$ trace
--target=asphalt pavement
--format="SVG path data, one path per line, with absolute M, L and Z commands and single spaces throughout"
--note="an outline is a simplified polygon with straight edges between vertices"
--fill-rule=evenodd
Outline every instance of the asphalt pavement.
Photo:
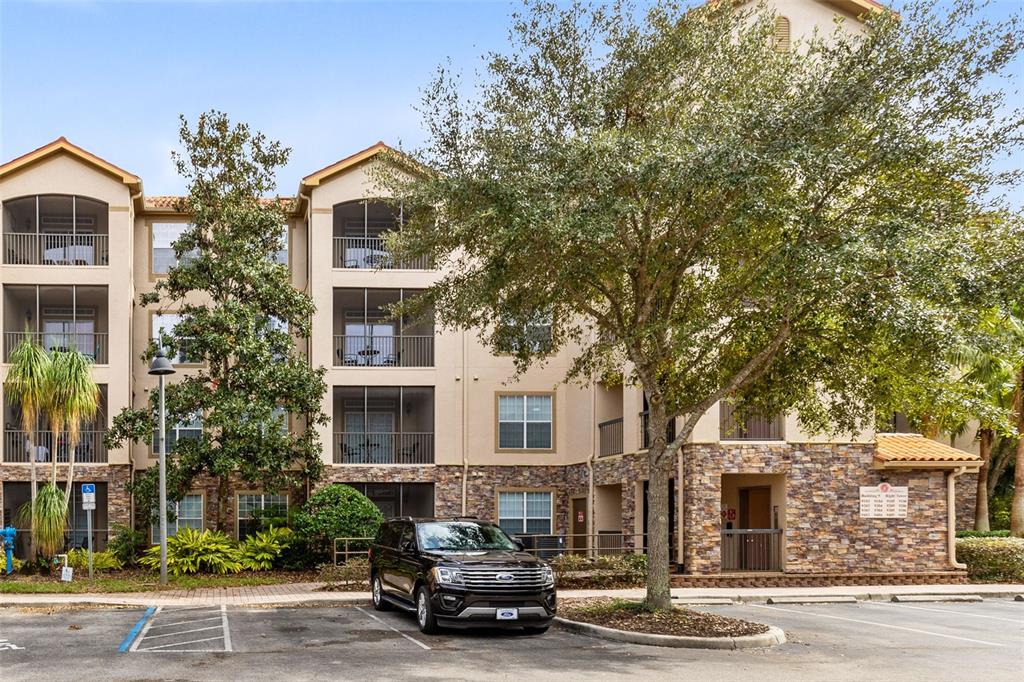
M 552 628 L 546 635 L 500 631 L 454 631 L 431 637 L 419 633 L 410 614 L 374 612 L 367 604 L 309 608 L 256 608 L 223 606 L 74 609 L 0 608 L 0 680 L 87 680 L 188 679 L 192 680 L 427 679 L 604 679 L 795 680 L 973 680 L 1018 682 L 1024 675 L 1024 603 L 1002 598 L 976 603 L 913 603 L 864 602 L 851 604 L 773 605 L 748 603 L 694 608 L 776 625 L 785 629 L 790 642 L 772 649 L 729 651 L 669 649 L 609 642 Z

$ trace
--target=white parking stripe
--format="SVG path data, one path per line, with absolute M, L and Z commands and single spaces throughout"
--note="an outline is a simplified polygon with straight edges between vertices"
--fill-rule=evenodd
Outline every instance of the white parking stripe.
M 159 650 L 162 649 L 166 649 L 170 647 L 184 646 L 203 642 L 214 641 L 223 639 L 223 634 L 221 636 L 188 641 L 187 642 L 173 643 L 151 647 L 137 649 L 141 652 Z M 207 652 L 211 650 L 203 650 Z
M 181 621 L 151 626 L 157 628 L 170 627 L 179 625 L 183 625 L 201 622 L 211 621 L 216 620 L 222 620 L 222 615 L 218 615 L 213 617 L 185 621 Z
M 365 610 L 361 607 L 356 607 L 356 610 L 358 610 L 389 629 L 397 633 L 406 639 L 414 643 L 425 650 L 431 650 L 431 647 L 420 641 L 412 637 L 392 626 L 373 614 Z
M 155 619 L 159 614 L 163 607 L 157 607 L 157 608 L 152 617 L 148 620 L 143 628 L 132 644 L 129 650 L 131 652 L 137 651 L 139 645 L 150 629 Z
M 228 652 L 232 652 L 232 646 L 228 624 L 226 605 L 221 606 L 222 621 L 224 645 L 224 651 Z
M 171 637 L 203 631 L 223 629 L 221 625 L 208 626 L 210 627 L 199 628 L 177 632 L 167 633 L 155 635 L 149 635 L 146 640 L 151 640 L 160 638 Z
M 1003 647 L 1003 644 L 952 635 L 873 621 L 869 621 L 826 614 L 817 613 L 810 611 L 784 608 L 750 603 L 745 605 L 751 607 L 772 610 L 799 615 L 805 615 L 850 622 L 861 624 L 900 630 L 938 637 L 992 646 Z
M 865 602 L 869 606 L 894 608 L 899 609 L 909 609 L 960 616 L 967 616 L 1001 621 L 1014 623 L 1024 627 L 1024 618 L 1018 619 L 1006 618 L 974 613 L 964 610 L 953 610 L 937 608 L 915 606 L 899 603 L 871 602 Z

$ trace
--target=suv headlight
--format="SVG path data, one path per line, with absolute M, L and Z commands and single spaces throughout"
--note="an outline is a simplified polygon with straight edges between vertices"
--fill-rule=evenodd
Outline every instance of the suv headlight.
M 463 579 L 460 569 L 449 567 L 434 567 L 432 570 L 437 583 L 441 584 L 456 585 L 463 585 Z
M 542 569 L 542 577 L 543 577 L 545 586 L 553 586 L 555 582 L 553 569 L 549 566 L 545 565 Z

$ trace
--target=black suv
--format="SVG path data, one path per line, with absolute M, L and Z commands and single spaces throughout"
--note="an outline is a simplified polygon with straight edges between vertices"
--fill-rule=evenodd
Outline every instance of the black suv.
M 389 519 L 382 524 L 370 549 L 370 580 L 374 607 L 381 611 L 393 606 L 416 613 L 420 631 L 430 634 L 442 627 L 521 627 L 538 634 L 546 631 L 556 612 L 556 596 L 552 568 L 531 554 L 522 551 L 523 546 L 492 523 L 474 520 L 405 519 Z

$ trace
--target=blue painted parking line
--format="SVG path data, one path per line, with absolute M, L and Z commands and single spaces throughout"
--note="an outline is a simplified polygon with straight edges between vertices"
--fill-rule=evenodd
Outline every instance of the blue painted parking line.
M 156 612 L 156 607 L 149 607 L 122 642 L 119 648 L 119 652 L 123 653 L 127 652 L 132 643 L 138 635 L 148 620 Z

